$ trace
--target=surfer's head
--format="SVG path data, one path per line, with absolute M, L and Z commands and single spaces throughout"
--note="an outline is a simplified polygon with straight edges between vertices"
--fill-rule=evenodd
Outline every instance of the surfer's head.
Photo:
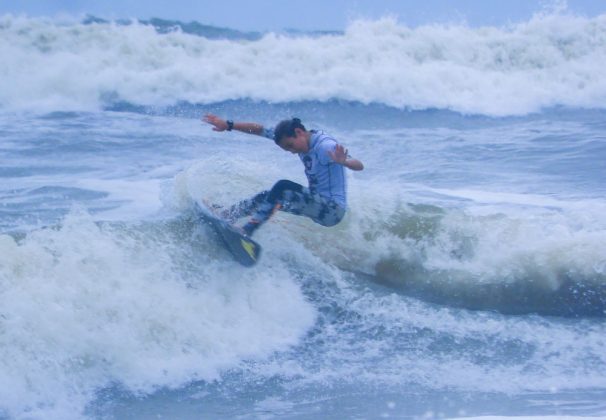
M 293 118 L 291 119 L 281 121 L 275 128 L 274 140 L 276 144 L 285 150 L 294 153 L 306 153 L 309 149 L 309 133 L 298 118 Z

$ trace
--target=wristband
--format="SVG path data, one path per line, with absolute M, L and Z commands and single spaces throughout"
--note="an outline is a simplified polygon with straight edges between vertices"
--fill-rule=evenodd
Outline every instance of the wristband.
M 232 131 L 232 130 L 234 126 L 234 122 L 232 120 L 228 120 L 226 121 L 227 125 L 227 131 Z

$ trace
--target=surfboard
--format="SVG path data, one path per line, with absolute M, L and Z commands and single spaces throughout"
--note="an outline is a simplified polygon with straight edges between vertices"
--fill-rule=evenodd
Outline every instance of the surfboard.
M 261 251 L 261 246 L 249 237 L 242 234 L 227 222 L 213 213 L 209 209 L 195 201 L 195 209 L 200 221 L 210 226 L 219 238 L 221 243 L 237 262 L 246 267 L 250 267 L 256 264 L 260 257 Z

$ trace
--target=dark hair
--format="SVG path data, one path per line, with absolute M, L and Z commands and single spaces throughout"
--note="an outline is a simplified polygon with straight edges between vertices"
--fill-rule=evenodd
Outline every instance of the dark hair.
M 304 127 L 299 118 L 291 118 L 293 119 L 283 120 L 277 125 L 274 130 L 274 140 L 277 145 L 284 137 L 295 137 L 295 129 L 298 128 L 306 131 L 305 127 Z

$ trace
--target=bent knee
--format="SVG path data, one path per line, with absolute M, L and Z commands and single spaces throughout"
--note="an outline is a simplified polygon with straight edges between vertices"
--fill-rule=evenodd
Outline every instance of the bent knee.
M 340 223 L 344 217 L 345 213 L 345 210 L 341 208 L 334 208 L 330 209 L 325 209 L 325 211 L 322 211 L 314 221 L 319 224 L 326 227 L 331 227 L 336 225 Z
M 283 198 L 286 191 L 301 192 L 303 188 L 301 185 L 292 181 L 283 179 L 276 182 L 270 191 L 269 196 L 269 201 L 274 203 L 278 200 Z

